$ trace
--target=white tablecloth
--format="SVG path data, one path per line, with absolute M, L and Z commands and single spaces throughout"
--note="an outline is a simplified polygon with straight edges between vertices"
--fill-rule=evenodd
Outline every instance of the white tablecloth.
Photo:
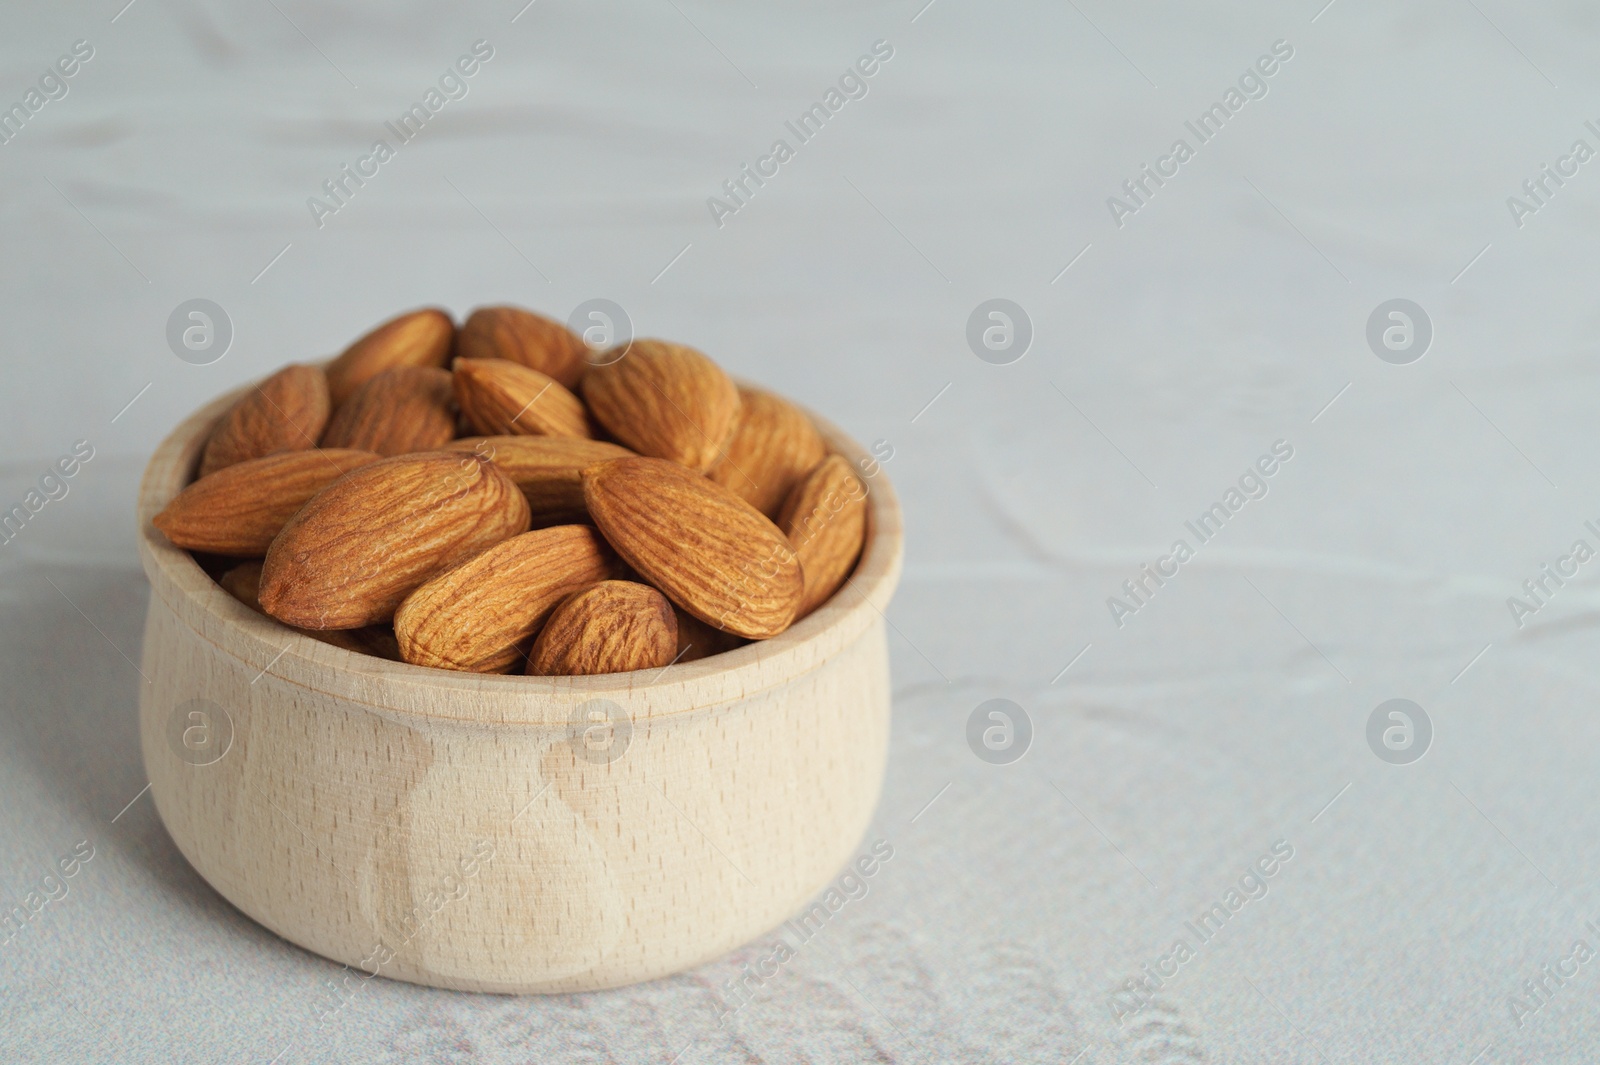
M 114 0 L 0 13 L 0 102 L 23 105 L 0 149 L 4 366 L 0 510 L 19 503 L 79 440 L 94 451 L 0 550 L 0 903 L 21 905 L 62 867 L 52 898 L 0 947 L 0 1053 L 7 1061 L 1222 1062 L 1592 1062 L 1600 1045 L 1600 963 L 1573 946 L 1600 950 L 1596 573 L 1572 547 L 1598 548 L 1596 236 L 1600 138 L 1595 12 L 1585 3 L 1255 4 L 822 4 L 768 12 L 709 3 L 372 5 Z M 323 355 L 399 308 L 515 301 L 561 316 L 591 297 L 617 301 L 642 333 L 686 341 L 885 446 L 909 527 L 906 578 L 893 608 L 894 732 L 886 791 L 868 840 L 888 840 L 894 858 L 748 1007 L 719 1027 L 716 992 L 768 943 L 670 980 L 608 993 L 531 1000 L 452 994 L 377 979 L 327 1027 L 315 1023 L 335 966 L 279 940 L 230 908 L 183 862 L 145 796 L 135 719 L 145 584 L 134 553 L 132 495 L 144 458 L 172 424 L 208 397 L 289 361 Z M 194 297 L 219 303 L 235 332 L 226 356 L 203 366 L 176 357 L 164 334 L 172 309 Z M 994 766 L 967 745 L 968 716 L 989 698 L 1013 699 L 1033 722 L 1027 756 Z M 1000 366 L 968 347 L 968 315 L 992 297 L 1021 305 L 1034 333 L 1024 358 Z M 1425 757 L 1393 765 L 1368 744 L 1368 717 L 1390 698 L 1412 699 L 1432 723 Z M 1397 297 L 1421 306 L 1433 335 L 1420 360 L 1388 362 L 1367 341 L 1368 316 Z M 457 80 L 409 141 L 388 130 L 479 40 L 493 54 Z M 840 79 L 881 40 L 872 75 Z M 1293 456 L 1250 475 L 1275 445 Z

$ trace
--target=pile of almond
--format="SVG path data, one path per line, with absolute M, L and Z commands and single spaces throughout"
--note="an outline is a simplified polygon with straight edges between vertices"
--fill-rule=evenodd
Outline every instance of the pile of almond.
M 832 596 L 854 568 L 867 532 L 866 485 L 800 409 L 774 394 L 737 386 L 710 358 L 687 346 L 649 339 L 594 353 L 566 326 L 518 307 L 477 308 L 459 329 L 446 312 L 430 309 L 403 314 L 360 338 L 324 367 L 292 364 L 259 383 L 223 415 L 206 441 L 195 479 L 153 521 L 174 545 L 191 550 L 228 593 L 286 625 L 345 648 L 420 665 L 466 671 L 575 676 L 660 668 L 777 635 Z

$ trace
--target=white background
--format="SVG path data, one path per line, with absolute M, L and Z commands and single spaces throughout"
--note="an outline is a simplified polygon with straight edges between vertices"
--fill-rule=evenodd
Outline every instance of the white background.
M 361 5 L 98 0 L 92 5 L 10 5 L 0 16 L 0 104 L 15 100 L 77 39 L 95 55 L 0 153 L 1 507 L 83 438 L 96 456 L 0 555 L 0 902 L 16 900 L 78 839 L 96 848 L 68 895 L 0 951 L 3 1056 L 16 1061 L 671 1061 L 994 1061 L 1581 1062 L 1595 1056 L 1600 962 L 1586 966 L 1519 1027 L 1509 1001 L 1600 919 L 1595 561 L 1519 629 L 1505 600 L 1598 523 L 1595 237 L 1600 160 L 1589 162 L 1519 227 L 1505 201 L 1600 121 L 1600 10 L 1581 3 L 1444 0 L 1227 5 L 816 3 L 752 9 L 697 0 Z M 770 989 L 772 999 L 717 1030 L 710 992 L 762 949 L 628 992 L 533 1000 L 454 995 L 377 980 L 328 1030 L 313 1030 L 320 983 L 336 970 L 237 915 L 184 864 L 143 797 L 135 722 L 145 585 L 135 555 L 132 498 L 142 462 L 172 424 L 209 397 L 291 361 L 326 356 L 398 309 L 514 301 L 559 317 L 593 296 L 618 301 L 641 333 L 684 341 L 895 451 L 886 467 L 907 510 L 907 575 L 892 612 L 896 736 L 876 827 L 896 858 Z M 1296 855 L 1141 1015 L 1119 1026 L 1107 1000 L 1280 838 Z M 1295 454 L 1216 539 L 1119 629 L 1105 602 L 1279 439 Z M 895 55 L 796 158 L 719 228 L 705 203 L 880 38 Z M 305 204 L 479 38 L 495 57 L 321 229 Z M 1295 52 L 1227 126 L 1120 228 L 1105 203 L 1279 39 Z M 194 296 L 218 301 L 236 329 L 231 351 L 211 366 L 180 362 L 164 341 L 168 313 Z M 1385 765 L 1365 743 L 1367 715 L 1391 697 L 1415 699 L 1434 721 L 1432 749 L 1411 766 Z M 1011 366 L 985 364 L 965 344 L 967 315 L 991 296 L 1016 300 L 1034 323 L 1032 349 Z M 965 746 L 967 714 L 995 696 L 1021 703 L 1037 733 L 1024 760 L 990 767 Z M 1366 346 L 1367 315 L 1394 296 L 1423 306 L 1435 336 L 1421 361 L 1391 366 Z

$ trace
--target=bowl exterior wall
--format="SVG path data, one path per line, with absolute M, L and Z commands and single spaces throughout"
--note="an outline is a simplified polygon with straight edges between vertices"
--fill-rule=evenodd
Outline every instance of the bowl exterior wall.
M 881 618 L 819 664 L 760 691 L 697 709 L 653 716 L 649 683 L 613 701 L 615 724 L 573 695 L 544 717 L 578 715 L 578 727 L 523 724 L 487 725 L 396 711 L 384 705 L 385 679 L 375 672 L 369 701 L 357 701 L 284 676 L 217 643 L 152 594 L 145 635 L 140 735 L 155 804 L 174 841 L 198 872 L 246 915 L 303 947 L 369 973 L 454 989 L 522 993 L 594 990 L 663 976 L 718 956 L 772 929 L 797 910 L 851 857 L 871 819 L 886 763 L 890 702 L 886 639 Z

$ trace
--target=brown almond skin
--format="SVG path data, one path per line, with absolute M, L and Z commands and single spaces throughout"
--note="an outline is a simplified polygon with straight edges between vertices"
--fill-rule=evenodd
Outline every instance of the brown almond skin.
M 587 510 L 604 536 L 630 566 L 682 608 L 717 629 L 752 639 L 766 639 L 786 629 L 800 609 L 804 584 L 800 564 L 789 542 L 771 521 L 731 491 L 677 463 L 661 459 L 634 457 L 616 459 L 587 468 L 582 474 Z
M 268 550 L 259 594 L 264 611 L 288 624 L 305 629 L 352 629 L 389 620 L 402 601 L 417 587 L 468 558 L 527 529 L 530 517 L 526 500 L 509 477 L 487 460 L 466 453 L 439 451 L 383 459 L 354 471 L 317 494 L 289 521 Z
M 458 358 L 453 364 L 455 396 L 463 415 L 476 432 L 482 435 L 530 435 L 592 438 L 595 434 L 587 411 L 579 398 L 551 377 L 510 360 Z
M 262 557 L 285 524 L 317 493 L 346 473 L 380 459 L 376 453 L 346 448 L 285 452 L 231 465 L 187 485 L 151 522 L 177 547 L 234 557 Z
M 793 545 L 801 561 L 806 586 L 800 616 L 805 616 L 833 595 L 852 571 L 865 542 L 867 513 L 866 502 L 867 490 L 845 458 L 833 454 L 793 489 L 779 516 L 778 524 Z
M 354 652 L 393 661 L 402 661 L 395 635 L 389 625 L 379 624 L 348 630 L 296 630 L 319 641 Z
M 583 380 L 583 392 L 593 416 L 611 436 L 641 455 L 673 460 L 693 470 L 704 472 L 716 463 L 738 420 L 741 399 L 734 383 L 712 360 L 693 348 L 656 340 L 634 340 L 626 353 L 612 363 L 591 368 Z
M 680 654 L 676 661 L 682 663 L 694 661 L 732 650 L 746 643 L 744 639 L 732 633 L 718 630 L 674 605 L 678 636 L 677 641 Z
M 581 475 L 583 469 L 596 463 L 634 454 L 625 448 L 608 442 L 568 437 L 538 436 L 480 436 L 463 438 L 450 442 L 445 449 L 469 451 L 490 459 L 513 479 L 527 498 L 535 526 L 588 521 L 583 495 Z
M 438 309 L 428 308 L 403 314 L 381 324 L 354 342 L 328 364 L 326 371 L 332 402 L 336 406 L 342 403 L 363 384 L 384 371 L 403 366 L 445 366 L 455 335 L 455 326 L 449 315 Z
M 827 446 L 809 417 L 796 406 L 770 392 L 740 387 L 741 414 L 723 455 L 707 475 L 742 497 L 770 518 L 775 518 L 794 485 L 827 457 Z
M 523 663 L 523 647 L 562 601 L 576 590 L 617 575 L 622 567 L 617 557 L 591 526 L 568 525 L 522 533 L 494 546 L 420 586 L 408 596 L 395 615 L 394 622 L 402 659 L 413 664 L 473 672 L 505 672 Z
M 672 604 L 656 589 L 633 581 L 606 580 L 570 595 L 554 610 L 535 641 L 526 668 L 527 675 L 570 676 L 629 672 L 644 669 L 663 669 L 677 657 L 677 624 Z
M 294 630 L 319 641 L 348 650 L 394 661 L 401 660 L 393 630 L 384 625 L 375 625 L 353 630 L 331 630 L 321 631 L 298 629 Z M 235 566 L 220 577 L 217 582 L 235 598 L 253 610 L 264 614 L 257 595 L 263 566 L 260 561 L 251 561 Z
M 519 307 L 503 305 L 477 308 L 469 315 L 457 334 L 455 352 L 458 357 L 478 359 L 503 358 L 546 374 L 570 390 L 577 386 L 585 371 L 587 350 L 582 340 L 563 324 Z
M 218 584 L 238 601 L 253 610 L 262 613 L 258 595 L 262 565 L 261 561 L 248 561 L 233 567 L 218 578 Z
M 233 405 L 213 430 L 203 451 L 198 473 L 202 477 L 233 464 L 281 452 L 315 448 L 328 420 L 331 408 L 328 380 L 322 369 L 313 366 L 289 365 L 269 376 Z
M 454 438 L 457 422 L 451 373 L 443 368 L 412 366 L 383 371 L 363 384 L 339 407 L 330 420 L 321 440 L 324 448 L 356 448 L 387 456 L 439 449 Z

